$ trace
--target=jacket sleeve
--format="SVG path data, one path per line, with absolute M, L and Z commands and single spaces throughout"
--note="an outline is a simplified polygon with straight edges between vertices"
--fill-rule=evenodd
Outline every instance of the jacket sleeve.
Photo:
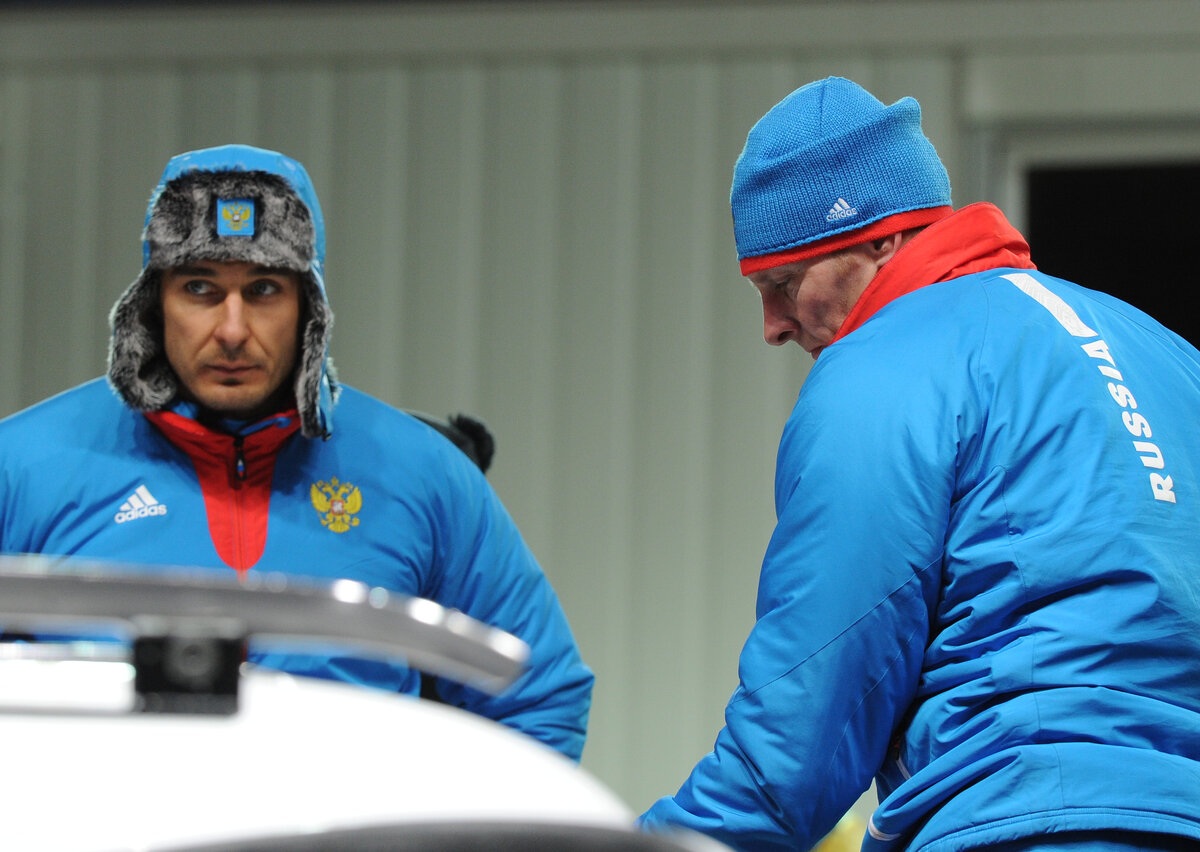
M 576 761 L 582 756 L 594 677 L 583 661 L 555 591 L 517 529 L 515 523 L 480 471 L 452 447 L 445 467 L 450 480 L 446 493 L 435 502 L 436 544 L 438 555 L 427 595 L 442 605 L 455 608 L 485 623 L 517 635 L 531 646 L 527 671 L 501 695 L 493 696 L 448 680 L 438 679 L 435 689 L 442 700 L 522 731 Z
M 930 411 L 935 402 L 905 380 L 899 368 L 859 370 L 839 347 L 827 350 L 807 381 L 782 437 L 776 475 L 777 524 L 761 568 L 756 622 L 739 658 L 739 686 L 726 707 L 726 722 L 711 753 L 701 760 L 675 795 L 657 801 L 640 820 L 645 827 L 679 825 L 705 832 L 739 849 L 807 849 L 819 841 L 870 785 L 916 692 L 939 582 L 942 546 L 953 485 L 954 440 L 944 427 L 953 414 Z

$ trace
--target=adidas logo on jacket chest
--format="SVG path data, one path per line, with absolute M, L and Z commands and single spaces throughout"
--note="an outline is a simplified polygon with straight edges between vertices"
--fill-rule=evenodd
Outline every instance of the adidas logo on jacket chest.
M 159 516 L 167 514 L 167 507 L 153 496 L 146 486 L 142 484 L 122 503 L 114 517 L 114 521 L 119 524 L 150 517 Z

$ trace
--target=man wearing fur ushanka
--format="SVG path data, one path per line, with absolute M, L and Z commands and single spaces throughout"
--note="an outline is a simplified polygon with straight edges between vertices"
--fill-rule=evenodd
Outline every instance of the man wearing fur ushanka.
M 322 277 L 326 235 L 317 196 L 303 165 L 279 153 L 240 144 L 185 153 L 170 160 L 149 203 L 143 237 L 143 270 L 112 309 L 109 374 L 0 421 L 0 552 L 50 554 L 139 564 L 282 572 L 320 579 L 347 579 L 436 601 L 519 636 L 531 646 L 528 671 L 502 695 L 492 697 L 441 679 L 434 687 L 442 699 L 512 726 L 578 760 L 583 748 L 593 677 L 581 660 L 555 593 L 477 464 L 426 423 L 338 382 L 328 353 L 333 320 Z M 251 660 L 275 668 L 416 694 L 420 675 L 404 666 L 313 654 L 255 653 Z

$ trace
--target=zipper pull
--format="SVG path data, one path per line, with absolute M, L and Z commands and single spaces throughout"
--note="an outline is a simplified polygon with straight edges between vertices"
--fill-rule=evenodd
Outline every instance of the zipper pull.
M 235 463 L 235 477 L 238 482 L 244 482 L 246 478 L 245 461 L 243 450 L 243 436 L 239 435 L 234 437 Z

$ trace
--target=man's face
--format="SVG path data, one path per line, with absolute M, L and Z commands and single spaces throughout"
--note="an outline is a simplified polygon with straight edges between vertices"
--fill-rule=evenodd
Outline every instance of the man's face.
M 796 342 L 815 359 L 830 342 L 881 265 L 870 243 L 753 273 L 748 278 L 759 291 L 763 307 L 765 340 L 772 345 L 782 345 L 790 340 Z
M 246 420 L 271 414 L 291 402 L 290 378 L 297 359 L 301 298 L 300 276 L 292 271 L 263 267 L 240 261 L 199 261 L 194 264 L 164 270 L 161 277 L 161 297 L 164 325 L 164 342 L 167 359 L 179 378 L 184 396 L 219 415 Z

